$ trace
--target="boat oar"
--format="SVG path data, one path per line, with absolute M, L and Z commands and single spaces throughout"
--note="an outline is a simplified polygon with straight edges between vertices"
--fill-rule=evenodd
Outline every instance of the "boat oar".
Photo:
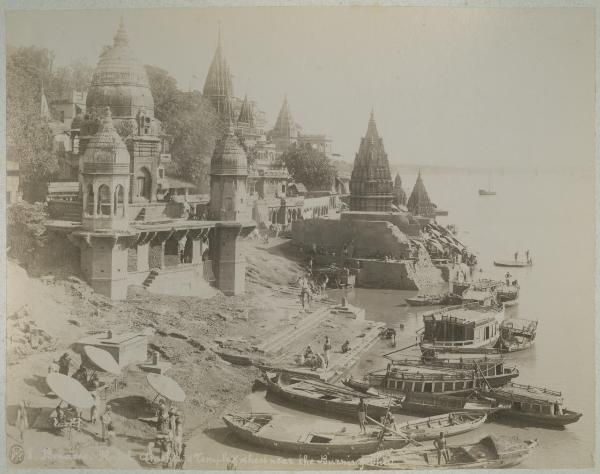
M 397 352 L 403 351 L 405 350 L 416 346 L 420 344 L 418 342 L 400 349 L 395 350 L 391 352 L 382 355 L 387 358 L 388 356 Z
M 413 440 L 405 434 L 397 431 L 385 426 L 373 419 L 367 415 L 366 417 L 368 420 L 381 427 L 385 430 L 389 431 L 397 435 L 411 443 L 417 446 L 423 446 L 422 444 L 414 440 Z

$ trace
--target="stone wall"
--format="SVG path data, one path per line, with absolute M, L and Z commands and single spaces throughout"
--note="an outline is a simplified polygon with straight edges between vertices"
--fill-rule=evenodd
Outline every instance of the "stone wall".
M 409 239 L 397 227 L 386 221 L 344 220 L 311 219 L 293 223 L 292 237 L 295 244 L 309 246 L 314 245 L 324 247 L 330 252 L 335 252 L 337 256 L 342 253 L 344 245 L 353 242 L 353 253 L 348 257 L 363 258 L 369 258 L 377 253 L 388 254 L 401 258 L 407 254 L 409 247 Z
M 415 273 L 411 266 L 412 262 L 389 262 L 373 260 L 361 260 L 361 268 L 357 278 L 357 286 L 369 288 L 401 289 L 406 290 L 418 290 L 419 286 L 415 280 Z

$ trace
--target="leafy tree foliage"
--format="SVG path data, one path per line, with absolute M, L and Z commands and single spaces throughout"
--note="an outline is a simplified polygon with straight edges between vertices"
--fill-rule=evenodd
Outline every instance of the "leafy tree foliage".
M 304 184 L 310 190 L 330 190 L 336 175 L 336 169 L 324 153 L 318 151 L 308 145 L 306 146 L 294 146 L 283 155 L 282 158 L 289 172 L 295 181 Z
M 47 240 L 46 229 L 43 223 L 46 218 L 45 208 L 45 204 L 41 203 L 31 204 L 24 202 L 20 202 L 12 205 L 7 208 L 7 244 L 10 256 L 16 258 L 24 264 L 27 264 L 34 260 L 35 258 L 45 246 Z
M 185 180 L 190 181 L 200 188 L 201 192 L 208 192 L 210 163 L 216 140 L 222 137 L 225 129 L 211 103 L 197 91 L 189 92 L 184 92 L 178 89 L 176 80 L 169 75 L 167 71 L 153 66 L 146 66 L 155 105 L 155 116 L 162 121 L 164 132 L 171 136 L 171 151 L 173 163 L 168 171 Z
M 7 159 L 19 162 L 22 181 L 23 195 L 26 200 L 33 201 L 43 199 L 45 184 L 58 168 L 57 156 L 52 150 L 52 132 L 45 120 L 41 118 L 41 101 L 42 83 L 48 83 L 51 76 L 50 70 L 52 55 L 47 49 L 29 47 L 16 49 L 9 48 L 7 58 L 6 82 L 7 88 Z

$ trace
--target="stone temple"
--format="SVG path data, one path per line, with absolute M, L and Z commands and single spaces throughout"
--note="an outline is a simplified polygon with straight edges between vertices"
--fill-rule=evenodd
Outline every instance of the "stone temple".
M 355 159 L 350 186 L 350 211 L 341 213 L 340 219 L 308 219 L 293 224 L 293 239 L 318 265 L 337 264 L 354 268 L 357 274 L 357 286 L 369 287 L 405 289 L 416 289 L 427 284 L 442 283 L 441 272 L 433 266 L 423 244 L 422 228 L 434 220 L 415 216 L 409 212 L 393 207 L 394 194 L 388 159 L 382 139 L 379 135 L 373 113 L 371 113 L 366 134 L 362 139 Z
M 209 280 L 228 295 L 243 293 L 245 288 L 245 260 L 240 251 L 238 239 L 251 231 L 255 225 L 246 209 L 247 158 L 230 130 L 216 148 L 211 163 L 211 217 L 208 221 L 189 220 L 189 203 L 184 195 L 161 199 L 158 189 L 164 176 L 164 165 L 171 160 L 168 151 L 168 137 L 162 132 L 161 123 L 154 116 L 154 103 L 144 68 L 129 48 L 127 34 L 122 23 L 115 36 L 113 46 L 102 52 L 87 95 L 86 116 L 81 127 L 79 172 L 79 199 L 74 201 L 50 200 L 48 230 L 61 234 L 79 249 L 82 275 L 96 291 L 112 299 L 125 299 L 130 285 L 142 285 L 151 292 L 196 295 Z

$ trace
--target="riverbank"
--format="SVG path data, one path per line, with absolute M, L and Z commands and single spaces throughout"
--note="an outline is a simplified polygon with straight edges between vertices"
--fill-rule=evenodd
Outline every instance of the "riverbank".
M 92 466 L 97 461 L 91 453 L 120 451 L 109 455 L 115 460 L 138 460 L 155 434 L 155 427 L 141 419 L 154 416 L 150 402 L 156 396 L 145 380 L 145 374 L 135 365 L 125 369 L 120 388 L 108 393 L 103 403 L 111 405 L 116 435 L 114 447 L 106 447 L 99 438 L 99 426 L 85 423 L 81 433 L 74 433 L 73 440 L 50 433 L 48 417 L 59 401 L 48 397 L 45 379 L 50 363 L 66 351 L 73 359 L 71 373 L 80 365 L 80 356 L 70 349 L 78 340 L 90 334 L 110 330 L 115 334 L 133 331 L 149 333 L 149 346 L 172 365 L 167 374 L 179 383 L 186 393 L 186 401 L 177 407 L 183 412 L 185 439 L 193 438 L 210 426 L 220 423 L 220 416 L 225 411 L 236 410 L 251 392 L 254 380 L 259 376 L 259 369 L 232 364 L 218 354 L 225 354 L 262 359 L 267 362 L 293 364 L 295 356 L 311 344 L 316 353 L 321 351 L 325 335 L 329 335 L 333 347 L 330 364 L 331 374 L 350 363 L 357 356 L 359 348 L 377 338 L 378 325 L 329 311 L 331 301 L 313 302 L 309 310 L 303 311 L 296 291 L 290 286 L 302 271 L 284 239 L 271 239 L 269 244 L 249 240 L 243 243 L 248 263 L 247 292 L 243 296 L 227 297 L 219 293 L 209 298 L 159 295 L 131 286 L 127 301 L 114 302 L 92 292 L 88 285 L 73 277 L 66 280 L 53 279 L 50 275 L 43 278 L 31 278 L 15 262 L 9 262 L 9 316 L 19 310 L 28 313 L 18 321 L 25 320 L 46 332 L 51 343 L 32 346 L 16 325 L 9 327 L 7 383 L 8 431 L 7 449 L 19 443 L 17 429 L 13 426 L 17 404 L 23 399 L 28 402 L 30 427 L 25 436 L 25 459 L 22 466 L 30 468 Z M 268 342 L 288 337 L 286 346 L 270 352 Z M 339 349 L 345 340 L 350 340 L 355 352 L 343 355 Z M 83 418 L 89 419 L 89 411 L 84 409 Z M 76 453 L 88 452 L 85 460 Z M 116 461 L 115 467 L 128 467 Z

